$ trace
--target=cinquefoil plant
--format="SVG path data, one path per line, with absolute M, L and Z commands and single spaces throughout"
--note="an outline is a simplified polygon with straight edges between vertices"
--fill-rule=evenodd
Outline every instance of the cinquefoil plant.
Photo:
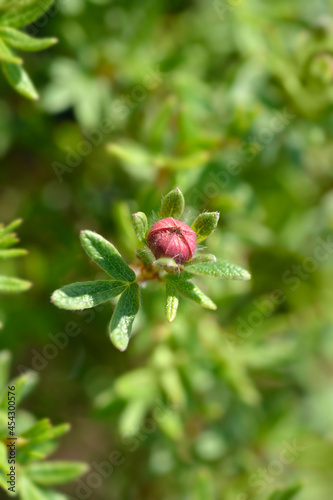
M 53 292 L 51 300 L 57 307 L 72 310 L 80 310 L 93 307 L 121 294 L 110 323 L 109 330 L 111 341 L 121 352 L 127 348 L 131 334 L 132 325 L 140 305 L 139 286 L 148 281 L 157 280 L 166 286 L 166 317 L 170 323 L 175 319 L 179 301 L 179 294 L 209 309 L 216 309 L 216 305 L 191 280 L 196 276 L 208 276 L 231 280 L 250 280 L 250 274 L 238 266 L 217 260 L 215 256 L 197 251 L 197 244 L 205 239 L 216 229 L 219 217 L 217 212 L 203 213 L 196 218 L 191 227 L 179 220 L 183 212 L 185 203 L 181 191 L 177 188 L 166 195 L 162 202 L 159 221 L 149 227 L 147 216 L 142 211 L 133 215 L 133 224 L 135 232 L 143 248 L 136 250 L 139 262 L 136 266 L 136 272 L 128 266 L 114 246 L 97 233 L 87 230 L 81 232 L 81 243 L 88 256 L 112 278 L 112 280 L 74 283 L 63 287 Z
M 17 92 L 30 99 L 34 100 L 38 99 L 38 94 L 29 76 L 22 66 L 23 60 L 17 55 L 13 49 L 23 51 L 38 51 L 43 50 L 53 45 L 57 42 L 57 38 L 35 38 L 17 29 L 30 25 L 41 17 L 51 6 L 54 0 L 0 0 L 0 61 L 3 72 L 9 83 Z
M 87 471 L 87 465 L 81 462 L 52 460 L 43 461 L 56 449 L 58 438 L 70 429 L 69 423 L 53 426 L 48 418 L 36 420 L 34 416 L 23 410 L 17 409 L 23 398 L 28 395 L 35 386 L 38 380 L 38 374 L 32 371 L 22 374 L 8 382 L 11 357 L 9 351 L 1 351 L 0 356 L 0 490 L 4 490 L 11 496 L 25 500 L 68 500 L 67 496 L 56 492 L 48 487 L 65 483 L 76 479 Z M 7 453 L 12 449 L 12 454 Z

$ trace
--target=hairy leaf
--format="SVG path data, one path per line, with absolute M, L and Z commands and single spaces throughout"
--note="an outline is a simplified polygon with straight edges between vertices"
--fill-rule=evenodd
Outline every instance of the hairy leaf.
M 167 320 L 171 323 L 175 318 L 176 316 L 178 307 L 179 299 L 176 286 L 175 285 L 171 280 L 166 280 L 166 310 L 165 308 Z
M 248 280 L 252 278 L 249 272 L 238 266 L 217 260 L 218 261 L 213 262 L 209 262 L 196 264 L 187 266 L 187 271 L 196 275 L 206 275 L 208 276 L 231 280 Z
M 90 308 L 107 301 L 123 292 L 126 285 L 123 281 L 100 281 L 80 282 L 67 285 L 55 291 L 51 296 L 51 300 L 57 307 L 70 310 L 80 310 Z
M 91 231 L 87 230 L 81 232 L 80 237 L 82 246 L 89 257 L 107 273 L 114 279 L 129 282 L 133 282 L 136 277 L 134 271 L 128 266 L 114 246 L 100 235 Z
M 207 296 L 193 283 L 189 281 L 182 279 L 178 277 L 174 278 L 175 275 L 168 275 L 165 280 L 170 281 L 174 284 L 179 293 L 185 297 L 196 302 L 205 308 L 215 310 L 217 307 L 213 301 Z
M 131 336 L 132 325 L 136 315 L 139 310 L 139 286 L 135 283 L 131 283 L 123 293 L 119 300 L 112 317 L 109 328 L 110 337 L 112 342 L 120 351 L 124 351 L 127 347 Z

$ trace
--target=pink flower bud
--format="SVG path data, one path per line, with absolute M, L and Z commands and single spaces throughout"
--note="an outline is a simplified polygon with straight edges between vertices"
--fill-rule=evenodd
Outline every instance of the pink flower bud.
M 150 229 L 147 236 L 147 242 L 148 246 L 157 260 L 162 257 L 168 257 L 174 259 L 177 264 L 181 264 L 193 258 L 196 248 L 196 233 L 186 224 L 171 217 L 168 217 L 155 223 Z

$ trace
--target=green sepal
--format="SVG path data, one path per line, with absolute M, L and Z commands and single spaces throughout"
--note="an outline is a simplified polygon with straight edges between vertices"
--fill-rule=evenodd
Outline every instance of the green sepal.
M 163 199 L 161 206 L 160 214 L 161 220 L 168 217 L 172 217 L 176 219 L 180 218 L 184 210 L 185 202 L 183 195 L 179 188 L 177 188 L 169 192 Z
M 199 243 L 208 237 L 216 228 L 218 223 L 219 217 L 219 212 L 205 212 L 197 217 L 193 223 L 191 227 L 197 234 L 197 243 Z
M 132 215 L 132 221 L 134 230 L 137 237 L 141 243 L 145 243 L 146 242 L 146 238 L 148 231 L 148 220 L 146 215 L 142 212 L 138 212 Z

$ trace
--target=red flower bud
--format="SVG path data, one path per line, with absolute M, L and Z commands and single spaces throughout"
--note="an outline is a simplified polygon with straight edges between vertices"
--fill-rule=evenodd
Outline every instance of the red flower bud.
M 150 229 L 147 236 L 147 242 L 148 246 L 157 260 L 162 257 L 168 257 L 174 259 L 177 264 L 181 264 L 193 258 L 196 248 L 196 233 L 186 224 L 171 217 L 168 217 L 155 223 Z

